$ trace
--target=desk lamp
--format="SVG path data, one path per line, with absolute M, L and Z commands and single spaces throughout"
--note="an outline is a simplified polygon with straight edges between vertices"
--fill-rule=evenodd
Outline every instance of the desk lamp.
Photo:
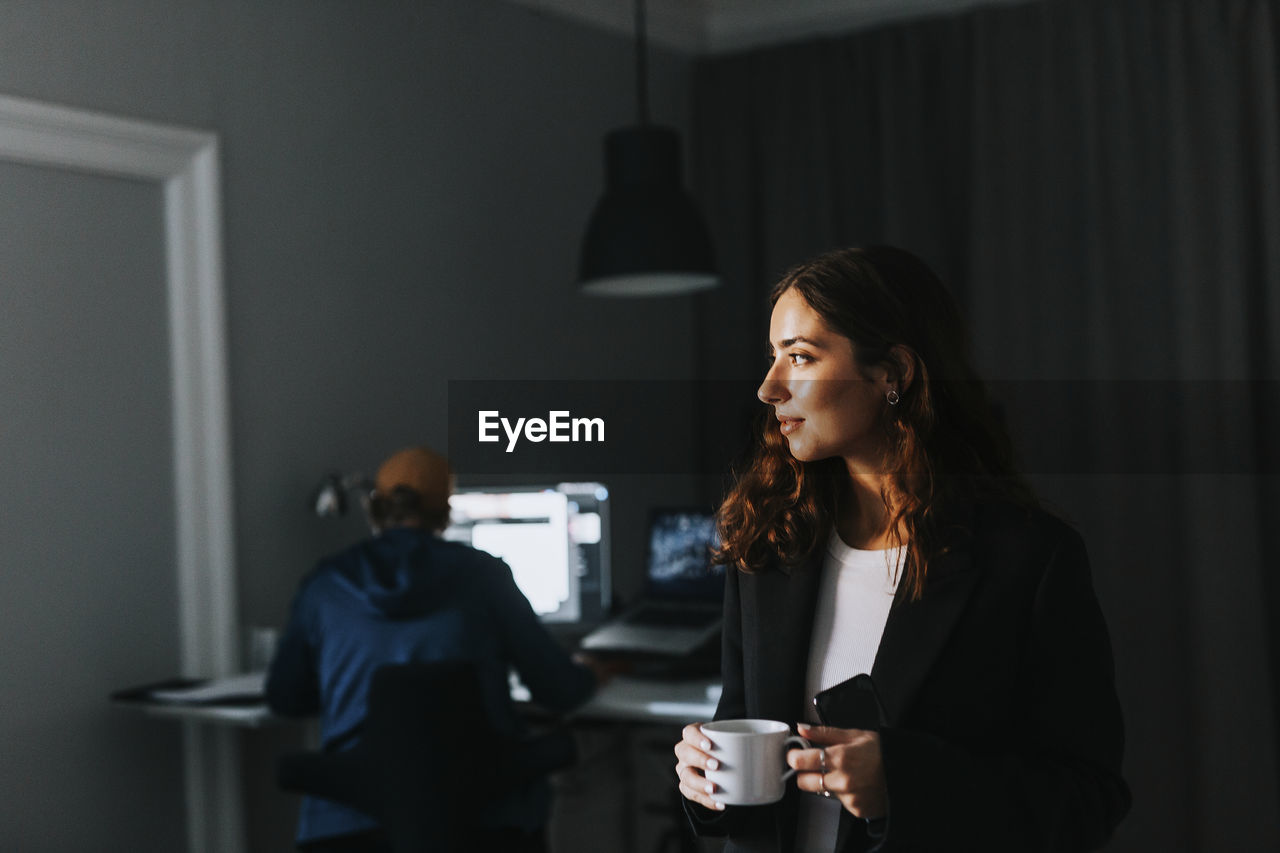
M 369 479 L 360 473 L 350 473 L 330 472 L 323 477 L 313 492 L 310 504 L 317 517 L 326 518 L 346 516 L 349 506 L 348 495 L 354 492 L 364 512 L 365 517 L 372 527 L 370 516 L 370 502 L 373 485 Z

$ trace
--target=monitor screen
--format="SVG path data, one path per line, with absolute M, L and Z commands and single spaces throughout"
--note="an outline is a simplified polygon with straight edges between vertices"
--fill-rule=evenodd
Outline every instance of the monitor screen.
M 715 514 L 709 510 L 693 509 L 657 509 L 651 515 L 649 534 L 648 591 L 654 597 L 717 601 L 723 597 L 724 567 L 711 562 L 711 552 L 717 543 Z
M 597 622 L 608 609 L 608 491 L 599 483 L 563 484 L 551 486 L 497 487 L 458 489 L 450 498 L 451 518 L 443 538 L 459 541 L 503 559 L 511 567 L 515 581 L 541 619 L 549 623 Z

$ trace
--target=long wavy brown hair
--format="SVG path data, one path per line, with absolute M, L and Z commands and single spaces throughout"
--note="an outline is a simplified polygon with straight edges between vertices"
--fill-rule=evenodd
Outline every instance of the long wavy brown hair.
M 881 495 L 888 511 L 890 539 L 907 550 L 899 586 L 908 601 L 921 597 L 930 563 L 952 546 L 954 529 L 946 528 L 948 507 L 986 494 L 1003 497 L 1023 505 L 1035 505 L 1035 496 L 1015 468 L 1011 441 L 971 363 L 965 327 L 953 298 L 926 264 L 906 250 L 881 246 L 832 251 L 792 268 L 771 290 L 770 304 L 793 289 L 820 315 L 830 329 L 850 339 L 861 371 L 880 364 L 897 376 L 901 368 L 890 350 L 901 346 L 912 360 L 913 380 L 900 393 L 900 403 L 882 409 L 885 484 Z M 716 561 L 747 572 L 802 565 L 830 533 L 849 477 L 842 458 L 802 463 L 793 457 L 768 406 L 761 413 L 755 446 L 719 511 Z

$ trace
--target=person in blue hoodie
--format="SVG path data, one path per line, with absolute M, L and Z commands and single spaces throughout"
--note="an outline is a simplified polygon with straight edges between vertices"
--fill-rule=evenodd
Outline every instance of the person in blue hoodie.
M 589 699 L 605 672 L 596 665 L 575 661 L 546 630 L 515 583 L 509 565 L 494 556 L 438 536 L 448 523 L 451 474 L 446 458 L 424 447 L 414 447 L 394 453 L 378 470 L 369 510 L 376 535 L 320 562 L 301 582 L 266 681 L 267 701 L 274 713 L 287 716 L 320 715 L 322 746 L 327 750 L 350 748 L 357 741 L 374 669 L 384 664 L 416 661 L 463 660 L 476 664 L 491 724 L 501 733 L 517 737 L 524 729 L 509 697 L 508 672 L 513 667 L 538 704 L 553 711 L 567 712 Z M 375 819 L 334 802 L 308 796 L 302 804 L 296 839 L 302 851 L 378 851 L 387 849 Z M 550 786 L 545 780 L 496 801 L 489 812 L 492 834 L 509 850 L 545 851 L 545 824 L 550 810 Z

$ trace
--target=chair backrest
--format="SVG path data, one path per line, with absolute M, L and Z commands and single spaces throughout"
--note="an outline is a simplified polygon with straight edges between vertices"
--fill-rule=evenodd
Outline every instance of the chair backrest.
M 341 802 L 372 815 L 382 823 L 396 851 L 466 850 L 466 837 L 493 799 L 574 762 L 574 742 L 564 727 L 527 741 L 514 741 L 494 730 L 485 708 L 476 668 L 463 661 L 386 664 L 373 673 L 368 708 L 359 743 L 346 751 L 330 753 L 298 753 L 282 756 L 278 763 L 278 782 L 281 788 Z

